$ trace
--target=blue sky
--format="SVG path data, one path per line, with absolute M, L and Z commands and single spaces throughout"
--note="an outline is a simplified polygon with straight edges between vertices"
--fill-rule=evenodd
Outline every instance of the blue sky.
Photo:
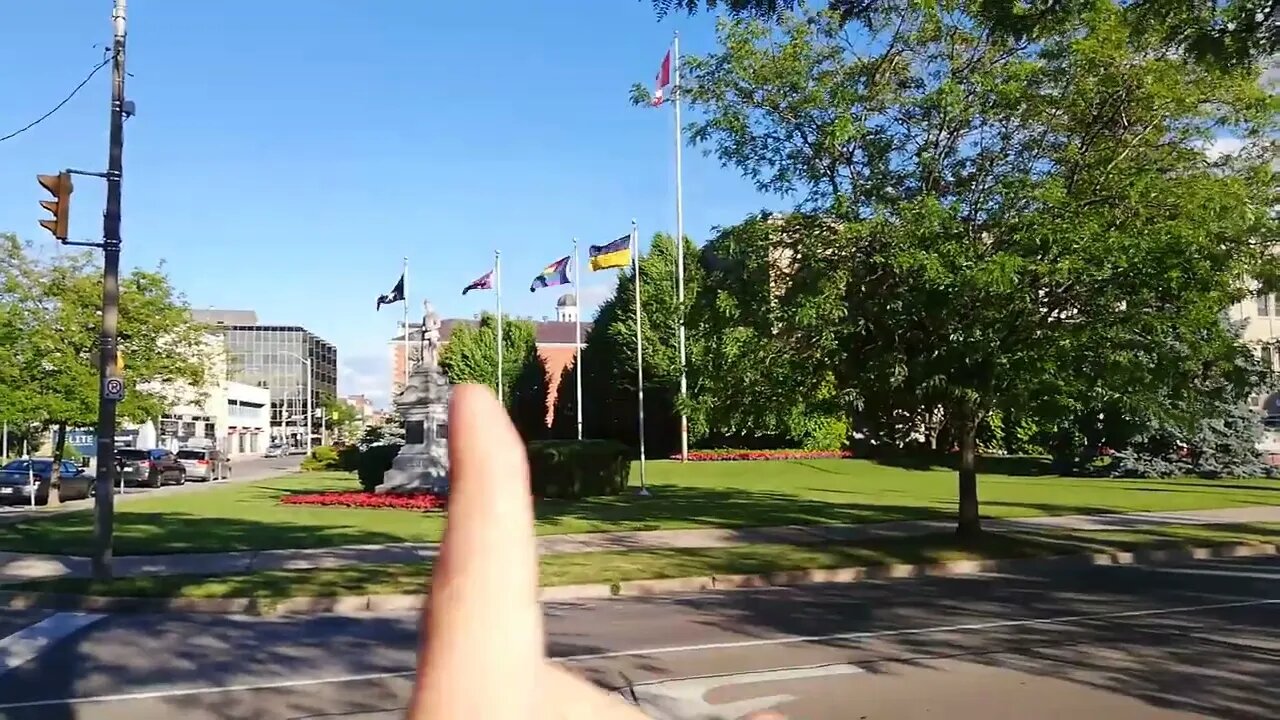
M 303 325 L 339 345 L 343 391 L 386 396 L 387 339 L 401 315 L 399 306 L 374 313 L 374 300 L 397 280 L 403 256 L 409 256 L 411 313 L 418 316 L 424 296 L 445 316 L 470 316 L 493 305 L 492 293 L 459 294 L 463 286 L 489 268 L 495 247 L 503 250 L 504 307 L 514 315 L 553 316 L 557 288 L 529 294 L 528 281 L 546 264 L 568 253 L 573 235 L 590 245 L 625 234 L 634 216 L 643 234 L 675 230 L 671 111 L 633 109 L 626 100 L 632 82 L 650 83 L 675 29 L 687 53 L 713 49 L 713 17 L 656 19 L 648 0 L 495 0 L 486 3 L 397 0 L 221 0 L 217 2 L 130 0 L 128 91 L 138 113 L 126 126 L 123 264 L 152 267 L 161 261 L 194 307 L 253 308 L 264 322 Z M 0 136 L 20 127 L 55 105 L 101 60 L 110 36 L 110 0 L 8 0 L 0 63 L 12 70 L 1 79 Z M 105 163 L 109 81 L 105 68 L 60 113 L 0 147 L 0 226 L 53 248 L 54 242 L 39 226 L 41 192 L 33 175 L 69 167 L 100 170 Z M 735 173 L 687 148 L 684 173 L 686 233 L 701 244 L 716 225 L 728 225 L 769 204 Z M 78 178 L 73 198 L 72 235 L 98 239 L 104 187 L 90 178 Z M 603 273 L 583 279 L 588 313 L 612 286 L 613 277 Z

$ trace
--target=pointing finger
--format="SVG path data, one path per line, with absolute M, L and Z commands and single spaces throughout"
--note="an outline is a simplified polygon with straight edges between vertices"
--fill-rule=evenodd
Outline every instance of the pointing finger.
M 537 556 L 533 536 L 533 511 L 525 449 L 505 410 L 484 385 L 455 385 L 450 406 L 450 464 L 451 484 L 446 531 L 430 589 L 425 662 L 413 704 L 420 717 L 505 719 L 530 717 L 533 710 L 536 669 L 542 661 L 543 645 L 540 609 L 537 600 Z

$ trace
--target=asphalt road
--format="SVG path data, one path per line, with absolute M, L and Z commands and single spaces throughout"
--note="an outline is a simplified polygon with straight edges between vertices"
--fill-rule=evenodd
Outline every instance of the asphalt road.
M 1280 559 L 1208 561 L 1166 568 L 1098 567 L 1039 573 L 723 592 L 676 597 L 547 604 L 548 653 L 599 684 L 638 702 L 655 718 L 737 717 L 761 708 L 776 708 L 792 718 L 853 720 L 1104 718 L 1111 720 L 1275 720 L 1280 708 Z M 261 618 L 117 615 L 104 617 L 25 612 L 0 616 L 0 693 L 0 717 L 24 720 L 299 719 L 389 720 L 400 715 L 410 689 L 417 619 L 408 615 Z
M 302 454 L 280 458 L 246 457 L 233 460 L 231 478 L 213 483 L 190 481 L 181 486 L 164 486 L 160 488 L 126 488 L 125 492 L 116 496 L 116 504 L 129 502 L 138 498 L 197 491 L 227 482 L 244 482 L 262 479 L 296 471 L 303 458 Z M 63 512 L 93 507 L 93 499 L 69 501 L 54 508 L 38 508 L 33 510 L 23 506 L 0 506 L 0 525 L 22 522 L 32 518 L 48 517 Z

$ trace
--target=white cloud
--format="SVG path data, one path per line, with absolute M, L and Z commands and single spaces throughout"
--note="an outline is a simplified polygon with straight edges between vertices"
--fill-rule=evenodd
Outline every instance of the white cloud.
M 1244 141 L 1238 138 L 1228 137 L 1219 137 L 1212 141 L 1206 149 L 1206 154 L 1212 159 L 1217 159 L 1223 156 L 1238 153 L 1245 145 Z
M 340 395 L 363 395 L 370 399 L 377 407 L 383 408 L 388 405 L 390 388 L 389 378 L 390 374 L 389 357 L 385 354 L 379 355 L 357 355 L 340 358 L 338 384 Z
M 1266 67 L 1260 78 L 1260 84 L 1265 88 L 1275 88 L 1280 91 L 1280 56 L 1272 58 Z

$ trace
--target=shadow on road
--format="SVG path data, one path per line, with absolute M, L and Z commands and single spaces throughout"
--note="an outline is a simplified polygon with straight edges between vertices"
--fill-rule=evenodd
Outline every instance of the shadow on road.
M 1154 570 L 1117 567 L 1079 569 L 1058 577 L 1031 575 L 960 578 L 888 583 L 882 586 L 826 586 L 808 591 L 806 604 L 787 604 L 787 593 L 718 595 L 686 600 L 715 619 L 706 621 L 723 630 L 750 628 L 758 636 L 831 634 L 833 617 L 872 634 L 868 636 L 814 641 L 847 654 L 844 659 L 871 673 L 897 673 L 905 667 L 942 671 L 938 664 L 947 659 L 1077 683 L 1140 700 L 1150 705 L 1225 720 L 1272 720 L 1280 716 L 1280 604 L 1209 608 L 1187 613 L 1145 614 L 1154 609 L 1243 603 L 1257 598 L 1280 599 L 1280 562 L 1257 562 L 1225 561 Z M 1076 617 L 1072 622 L 995 626 L 1001 619 Z M 878 629 L 901 628 L 945 628 L 923 632 L 875 634 Z

